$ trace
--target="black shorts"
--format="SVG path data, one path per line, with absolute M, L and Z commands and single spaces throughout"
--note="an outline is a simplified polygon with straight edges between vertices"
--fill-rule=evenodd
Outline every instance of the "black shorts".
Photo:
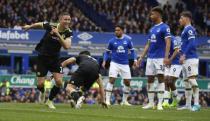
M 83 91 L 86 91 L 90 89 L 93 84 L 99 77 L 99 68 L 95 66 L 85 65 L 81 66 L 79 66 L 79 67 L 71 77 L 71 79 L 69 83 L 74 85 L 79 88 L 81 88 L 82 86 Z
M 48 71 L 52 72 L 61 73 L 62 73 L 62 67 L 60 66 L 59 57 L 57 56 L 50 56 L 38 55 L 37 64 L 37 68 L 36 75 L 39 77 L 43 77 L 47 75 Z

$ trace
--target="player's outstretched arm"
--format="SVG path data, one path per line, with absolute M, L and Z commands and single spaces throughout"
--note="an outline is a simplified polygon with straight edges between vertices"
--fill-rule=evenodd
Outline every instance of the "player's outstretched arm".
M 105 51 L 103 57 L 102 67 L 105 68 L 106 61 L 107 61 L 111 54 L 111 51 L 113 50 L 113 46 L 112 42 L 113 44 L 112 40 L 113 39 L 109 40 L 107 49 Z
M 43 23 L 41 22 L 37 22 L 39 23 L 35 23 L 30 25 L 26 25 L 22 27 L 25 31 L 26 31 L 33 28 L 41 28 L 39 29 L 43 28 Z
M 72 64 L 76 62 L 76 58 L 74 57 L 72 57 L 62 62 L 61 65 L 62 67 L 66 67 L 67 65 Z
M 100 102 L 103 108 L 108 108 L 107 104 L 105 102 L 105 94 L 103 86 L 102 81 L 101 75 L 99 73 L 99 77 L 97 81 L 96 81 L 99 86 Z

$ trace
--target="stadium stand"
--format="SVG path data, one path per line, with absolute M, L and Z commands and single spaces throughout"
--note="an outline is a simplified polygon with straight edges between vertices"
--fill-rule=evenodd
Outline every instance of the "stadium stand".
M 134 0 L 130 1 L 126 0 L 114 0 L 116 1 L 108 0 L 103 0 L 99 1 L 95 0 L 86 0 L 86 2 L 96 10 L 100 15 L 107 16 L 108 19 L 114 24 L 122 24 L 124 25 L 126 29 L 124 30 L 128 33 L 147 33 L 148 29 L 150 28 L 151 24 L 149 23 L 148 16 L 147 16 L 150 10 L 153 5 L 149 4 L 148 1 L 144 0 L 138 1 L 140 0 Z M 204 4 L 204 1 L 194 0 L 191 2 L 187 2 L 191 4 L 186 4 L 184 3 L 188 1 L 183 1 L 179 0 L 176 4 L 174 9 L 168 2 L 162 7 L 165 13 L 164 17 L 165 21 L 165 22 L 169 24 L 174 34 L 177 35 L 180 31 L 177 25 L 178 25 L 178 20 L 177 22 L 180 13 L 187 8 L 199 8 L 197 9 L 189 9 L 195 14 L 193 14 L 195 19 L 194 22 L 198 31 L 200 35 L 207 35 L 208 32 L 209 34 L 209 17 L 207 17 L 207 14 L 209 14 L 210 9 L 207 7 L 210 3 Z
M 29 88 L 11 88 L 10 91 L 9 95 L 1 95 L 0 98 L 0 102 L 11 102 L 30 103 L 38 103 L 38 98 L 39 94 L 37 89 L 33 88 L 27 89 Z M 146 95 L 146 89 L 144 88 L 140 90 L 132 90 L 130 95 L 129 98 L 129 102 L 134 105 L 144 105 L 147 103 L 148 99 Z M 87 97 L 85 101 L 88 104 L 94 104 L 98 103 L 98 92 L 94 89 L 93 89 L 86 93 L 86 97 Z M 122 99 L 122 93 L 123 93 L 121 89 L 115 89 L 111 98 L 111 100 L 112 104 L 117 105 L 118 105 L 121 103 Z M 206 107 L 210 106 L 210 93 L 208 92 L 201 92 L 200 95 L 200 104 L 203 106 L 201 107 Z M 58 103 L 67 103 L 69 102 L 68 97 L 63 89 L 60 94 L 56 97 L 55 102 Z M 185 100 L 185 96 L 183 95 L 181 98 L 180 105 L 184 105 Z M 155 102 L 157 103 L 157 98 L 155 98 Z
M 72 21 L 71 25 L 74 31 L 101 31 L 101 28 L 95 25 L 91 20 L 84 16 L 80 10 L 74 6 L 74 5 L 71 1 L 65 0 L 34 0 L 30 1 L 24 0 L 1 0 L 0 3 L 0 11 L 1 9 L 0 18 L 0 27 L 3 28 L 20 28 L 17 26 L 20 26 L 24 24 L 29 24 L 40 21 L 45 21 L 56 22 L 59 13 L 66 11 L 70 13 L 72 17 Z
M 18 0 L 2 0 L 0 6 L 1 13 L 0 14 L 0 27 L 13 28 L 13 27 L 18 28 L 18 25 L 23 25 L 24 22 L 28 24 L 39 21 L 49 21 L 56 22 L 58 13 L 62 11 L 68 11 L 72 16 L 72 28 L 76 31 L 113 31 L 113 24 L 123 24 L 125 27 L 125 32 L 130 33 L 141 33 L 146 34 L 151 25 L 148 18 L 148 14 L 152 6 L 157 5 L 157 2 L 149 2 L 145 0 L 134 0 L 130 1 L 126 0 L 89 0 L 75 0 L 71 1 L 65 0 L 40 0 L 36 1 Z M 192 11 L 194 18 L 194 23 L 198 31 L 199 35 L 210 35 L 210 10 L 209 6 L 210 2 L 205 3 L 205 0 L 193 0 L 189 2 L 186 0 L 185 1 L 179 0 L 176 4 L 174 8 L 167 2 L 163 7 L 165 13 L 164 18 L 166 23 L 170 25 L 174 34 L 177 35 L 180 31 L 178 27 L 178 18 L 180 13 L 184 10 L 188 9 Z M 88 14 L 87 9 L 91 9 L 93 14 Z M 53 9 L 52 6 L 57 6 Z M 16 7 L 17 4 L 20 7 Z M 85 10 L 81 9 L 85 7 Z

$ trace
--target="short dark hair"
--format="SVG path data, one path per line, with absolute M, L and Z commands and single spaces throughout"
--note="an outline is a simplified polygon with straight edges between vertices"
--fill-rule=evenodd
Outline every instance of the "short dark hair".
M 124 26 L 120 24 L 117 24 L 115 27 L 115 28 L 118 27 L 123 30 L 124 30 Z
M 186 18 L 192 19 L 192 13 L 189 11 L 184 11 L 179 15 L 181 16 L 188 17 Z
M 86 50 L 84 51 L 82 51 L 78 54 L 81 55 L 86 55 L 91 56 L 90 52 Z
M 151 11 L 153 11 L 158 12 L 162 17 L 163 15 L 163 11 L 161 7 L 159 6 L 155 6 L 157 7 L 153 7 Z
M 70 13 L 67 12 L 63 12 L 59 14 L 59 18 L 66 15 L 70 16 Z

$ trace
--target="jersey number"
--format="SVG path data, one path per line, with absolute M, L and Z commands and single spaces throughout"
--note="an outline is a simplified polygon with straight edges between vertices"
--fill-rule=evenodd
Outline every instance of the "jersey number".
M 60 73 L 63 73 L 63 67 L 60 67 Z
M 163 70 L 164 72 L 164 66 L 162 65 L 160 65 L 160 70 Z
M 191 67 L 189 65 L 188 67 L 188 71 L 191 71 Z

